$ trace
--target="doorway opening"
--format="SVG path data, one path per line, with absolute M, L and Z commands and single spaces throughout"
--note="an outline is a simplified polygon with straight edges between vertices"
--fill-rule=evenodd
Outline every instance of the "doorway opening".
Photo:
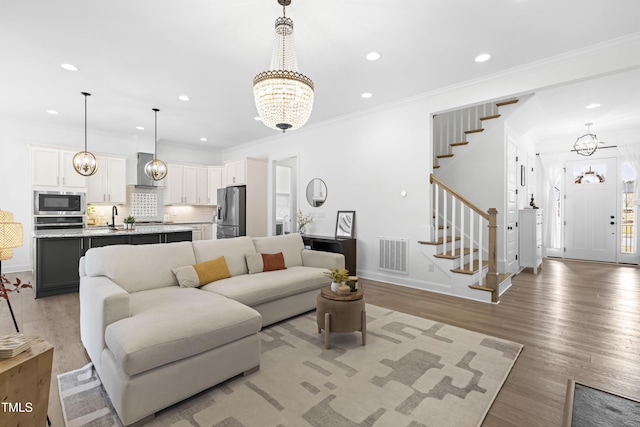
M 273 173 L 274 191 L 272 217 L 272 235 L 280 235 L 292 233 L 298 202 L 298 160 L 297 155 L 283 159 L 274 161 Z

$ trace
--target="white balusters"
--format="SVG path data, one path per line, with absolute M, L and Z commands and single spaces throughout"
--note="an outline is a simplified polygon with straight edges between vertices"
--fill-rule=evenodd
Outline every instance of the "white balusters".
M 465 236 L 465 226 L 464 215 L 465 207 L 464 203 L 460 200 L 460 235 L 461 239 L 460 250 L 460 254 L 459 261 L 461 266 L 465 265 L 464 264 L 464 260 Z

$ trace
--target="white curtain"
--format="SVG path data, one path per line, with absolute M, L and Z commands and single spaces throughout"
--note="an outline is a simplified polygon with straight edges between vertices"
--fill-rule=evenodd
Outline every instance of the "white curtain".
M 622 160 L 629 162 L 636 173 L 634 196 L 635 204 L 636 206 L 640 205 L 640 186 L 638 181 L 640 180 L 640 144 L 628 144 L 626 145 L 622 145 L 618 147 Z
M 558 225 L 557 217 L 559 213 L 554 187 L 561 188 L 561 183 L 563 167 L 563 163 L 559 154 L 553 153 L 539 155 L 542 163 L 543 183 L 542 187 L 544 216 L 543 214 L 543 235 L 545 238 L 544 243 L 547 247 L 552 248 L 561 247 L 562 242 L 560 241 L 559 246 L 556 242 L 560 240 L 561 233 L 561 230 Z

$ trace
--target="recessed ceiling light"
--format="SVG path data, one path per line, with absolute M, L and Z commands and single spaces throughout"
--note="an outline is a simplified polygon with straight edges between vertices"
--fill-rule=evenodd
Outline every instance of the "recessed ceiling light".
M 190 99 L 191 98 L 186 95 L 180 95 L 178 98 L 179 100 L 184 101 L 189 101 Z
M 143 130 L 146 129 L 142 126 L 136 126 L 135 128 L 138 130 Z
M 256 121 L 261 121 L 261 118 L 259 116 L 255 116 L 254 119 Z
M 366 59 L 370 61 L 375 61 L 379 59 L 381 55 L 377 52 L 373 51 L 366 55 Z
M 361 94 L 361 97 L 367 99 L 367 98 L 371 98 L 372 97 L 372 93 L 366 92 Z
M 71 71 L 77 71 L 79 70 L 78 67 L 77 67 L 72 64 L 64 63 L 65 64 L 61 64 L 61 67 L 66 70 Z
M 205 142 L 207 141 L 207 138 L 203 138 L 205 137 L 201 138 L 200 137 L 200 141 Z
M 50 114 L 55 115 L 59 114 L 58 111 L 50 109 L 45 111 Z
M 592 103 L 584 107 L 587 109 L 592 109 L 597 108 L 601 106 L 601 104 L 597 103 Z
M 484 53 L 479 55 L 475 58 L 475 62 L 481 63 L 484 62 L 488 61 L 491 57 L 491 55 L 486 53 Z

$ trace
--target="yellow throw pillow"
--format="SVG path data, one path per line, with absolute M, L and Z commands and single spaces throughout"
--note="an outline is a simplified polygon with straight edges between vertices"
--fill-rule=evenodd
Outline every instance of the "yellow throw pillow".
M 231 277 L 224 255 L 217 258 L 206 262 L 178 268 L 172 270 L 178 280 L 180 287 L 198 287 L 222 279 Z

